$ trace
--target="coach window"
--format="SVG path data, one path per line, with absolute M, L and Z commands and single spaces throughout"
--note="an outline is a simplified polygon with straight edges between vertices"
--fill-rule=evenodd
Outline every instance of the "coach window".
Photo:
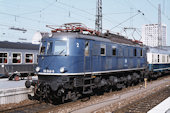
M 89 43 L 88 40 L 85 44 L 85 49 L 84 54 L 85 56 L 89 56 Z
M 112 46 L 112 55 L 115 56 L 116 56 L 116 47 L 114 46 Z
M 7 57 L 7 53 L 0 53 L 0 63 L 7 63 L 8 62 Z
M 33 63 L 33 54 L 25 54 L 25 63 Z
M 162 55 L 162 62 L 165 62 L 165 57 L 166 56 Z
M 137 56 L 137 51 L 135 47 L 134 52 L 134 56 Z
M 158 56 L 158 63 L 159 61 L 159 54 Z
M 101 56 L 106 56 L 106 45 L 101 45 L 101 51 L 100 52 Z
M 152 63 L 154 63 L 154 54 L 152 54 Z
M 167 55 L 167 64 L 169 61 L 169 57 Z
M 13 58 L 12 63 L 21 63 L 21 53 L 13 53 Z

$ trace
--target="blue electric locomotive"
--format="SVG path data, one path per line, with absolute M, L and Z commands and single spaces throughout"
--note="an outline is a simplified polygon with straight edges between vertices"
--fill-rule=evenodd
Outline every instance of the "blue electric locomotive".
M 137 43 L 118 35 L 107 33 L 103 35 L 98 36 L 93 34 L 99 34 L 96 32 L 88 29 L 79 25 L 78 27 L 74 24 L 65 24 L 65 29 L 61 28 L 56 29 L 52 31 L 52 34 L 44 34 L 41 42 L 40 53 L 38 57 L 38 66 L 36 69 L 38 76 L 38 83 L 36 84 L 35 97 L 41 100 L 50 101 L 54 101 L 59 99 L 62 103 L 66 100 L 74 100 L 84 95 L 88 95 L 94 93 L 98 93 L 111 90 L 117 88 L 122 88 L 142 81 L 144 77 L 144 73 L 147 69 L 147 61 L 146 56 L 147 48 Z M 26 81 L 26 86 L 29 87 L 30 82 Z M 83 34 L 84 31 L 92 34 Z
M 45 36 L 42 40 L 42 43 L 40 55 L 38 61 L 39 59 L 39 65 L 38 65 L 40 69 L 38 73 L 40 75 L 85 75 L 89 74 L 96 75 L 104 73 L 109 73 L 113 72 L 126 71 L 137 70 L 144 69 L 146 66 L 146 49 L 142 47 L 139 45 L 129 45 L 117 43 L 115 43 L 108 39 L 94 36 L 91 36 L 73 33 L 53 33 L 53 37 L 50 38 Z

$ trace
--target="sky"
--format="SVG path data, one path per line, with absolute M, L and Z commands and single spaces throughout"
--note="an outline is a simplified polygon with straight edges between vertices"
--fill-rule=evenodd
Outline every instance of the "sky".
M 65 23 L 79 22 L 84 24 L 90 28 L 95 29 L 96 7 L 96 0 L 0 0 L 0 41 L 24 42 L 31 42 L 33 37 L 36 32 L 49 32 L 52 30 L 48 28 L 47 29 L 46 25 L 61 25 Z M 167 5 L 170 4 L 170 0 L 102 0 L 102 8 L 103 20 L 102 18 L 103 32 L 109 30 L 113 33 L 118 33 L 129 38 L 139 40 L 141 39 L 141 29 L 142 25 L 147 24 L 158 24 L 158 4 L 161 4 L 161 9 L 162 13 L 161 16 L 162 24 L 167 24 L 167 45 L 170 46 L 170 7 Z M 17 28 L 26 30 L 26 32 L 21 31 L 17 30 L 13 30 L 10 28 Z M 131 29 L 124 31 L 124 28 L 136 28 L 135 32 Z M 138 12 L 140 9 L 141 13 Z

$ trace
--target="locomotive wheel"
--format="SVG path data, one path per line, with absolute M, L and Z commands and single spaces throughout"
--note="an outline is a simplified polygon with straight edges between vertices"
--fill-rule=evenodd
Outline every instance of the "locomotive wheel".
M 79 99 L 80 95 L 78 92 L 75 92 L 72 97 L 72 100 L 73 102 Z
M 31 83 L 28 79 L 25 83 L 26 88 L 30 88 L 31 87 Z

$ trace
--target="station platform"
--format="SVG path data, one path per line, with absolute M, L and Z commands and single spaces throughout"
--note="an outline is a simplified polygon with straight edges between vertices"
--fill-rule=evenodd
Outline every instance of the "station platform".
M 170 97 L 169 97 L 162 102 L 146 113 L 170 113 Z
M 0 79 L 0 105 L 4 104 L 17 103 L 18 103 L 24 100 L 28 99 L 28 94 L 34 93 L 33 92 L 33 88 L 32 88 L 27 89 L 25 86 L 25 82 L 26 80 L 13 81 L 9 81 L 6 77 L 5 79 Z M 34 80 L 35 80 L 39 79 L 36 77 L 31 78 Z

